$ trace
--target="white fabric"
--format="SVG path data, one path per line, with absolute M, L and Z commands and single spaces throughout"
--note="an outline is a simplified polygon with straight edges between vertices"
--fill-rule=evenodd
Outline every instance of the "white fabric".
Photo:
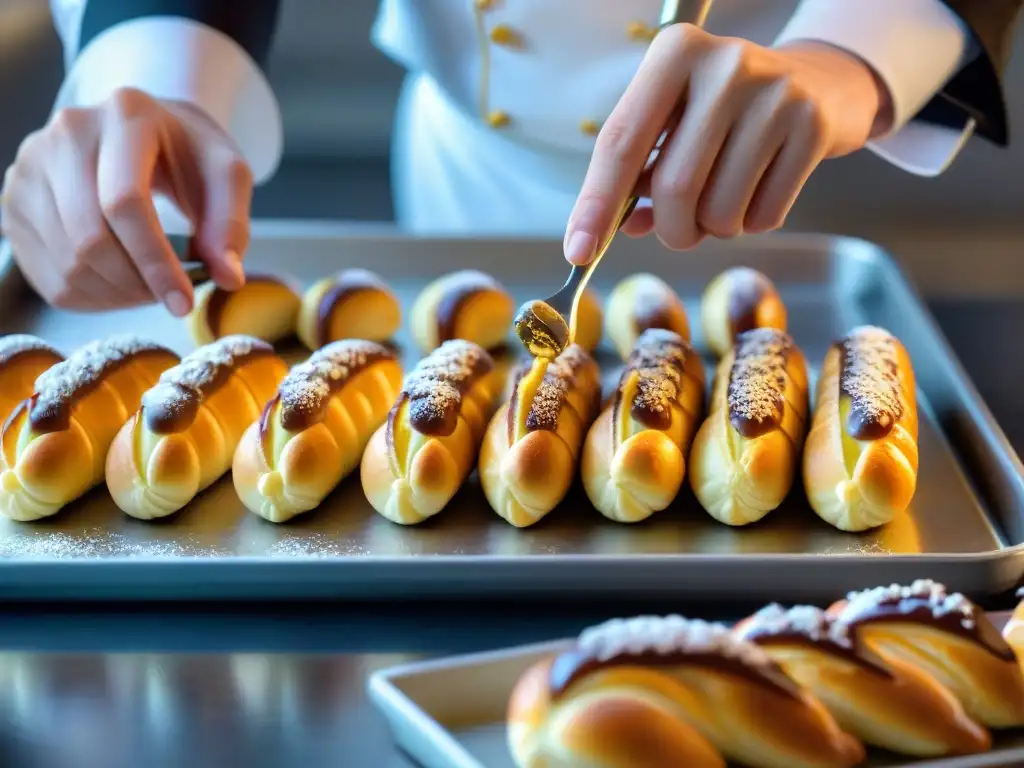
M 953 77 L 973 52 L 968 34 L 958 17 L 942 3 L 935 0 L 862 0 L 839 2 L 835 0 L 804 0 L 777 40 L 777 45 L 806 38 L 828 43 L 856 55 L 872 67 L 890 91 L 893 107 L 893 127 L 886 136 L 869 143 L 868 147 L 890 162 L 910 172 L 924 176 L 936 176 L 949 165 L 973 131 L 974 123 L 965 121 L 965 128 L 957 130 L 920 123 L 908 124 L 911 118 Z

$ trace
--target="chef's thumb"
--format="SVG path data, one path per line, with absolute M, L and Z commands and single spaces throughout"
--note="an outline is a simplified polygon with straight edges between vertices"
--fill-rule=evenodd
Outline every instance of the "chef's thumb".
M 253 185 L 252 172 L 244 160 L 233 152 L 222 150 L 206 158 L 202 165 L 205 186 L 202 207 L 196 226 L 197 246 L 214 282 L 228 290 L 238 290 L 245 282 L 242 262 L 250 242 L 250 214 Z

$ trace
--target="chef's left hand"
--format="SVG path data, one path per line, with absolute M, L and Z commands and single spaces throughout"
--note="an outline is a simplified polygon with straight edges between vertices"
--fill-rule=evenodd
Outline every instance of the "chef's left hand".
M 779 228 L 807 179 L 822 159 L 850 154 L 891 126 L 891 108 L 887 89 L 863 61 L 832 46 L 809 42 L 768 49 L 741 39 L 713 36 L 692 25 L 681 24 L 666 28 L 654 39 L 637 73 L 598 136 L 588 172 L 568 224 L 564 245 L 566 258 L 576 265 L 591 261 L 599 239 L 611 230 L 622 204 L 634 190 L 651 203 L 637 208 L 622 230 L 637 237 L 653 230 L 667 247 L 678 250 L 692 248 L 707 235 L 724 238 Z M 657 162 L 648 163 L 657 145 Z

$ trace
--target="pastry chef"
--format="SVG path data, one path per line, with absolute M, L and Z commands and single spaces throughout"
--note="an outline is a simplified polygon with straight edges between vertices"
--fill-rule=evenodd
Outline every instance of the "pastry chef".
M 572 263 L 585 263 L 636 185 L 646 199 L 625 227 L 633 235 L 653 230 L 670 248 L 687 249 L 707 235 L 723 237 L 778 228 L 808 175 L 820 161 L 867 147 L 898 166 L 921 176 L 941 173 L 972 133 L 1004 145 L 1008 132 L 1000 79 L 1008 58 L 1012 29 L 1024 0 L 805 0 L 798 4 L 759 0 L 717 0 L 705 31 L 683 24 L 656 33 L 662 0 L 382 0 L 373 36 L 380 48 L 410 71 L 399 104 L 393 154 L 395 199 L 399 223 L 412 232 L 565 234 L 565 255 Z M 54 16 L 66 50 L 67 74 L 48 125 L 26 139 L 5 178 L 4 226 L 25 276 L 46 300 L 60 306 L 91 311 L 160 299 L 175 316 L 189 311 L 193 293 L 162 232 L 175 216 L 194 223 L 200 253 L 217 282 L 229 289 L 242 284 L 240 259 L 247 247 L 252 186 L 272 176 L 282 154 L 282 123 L 275 97 L 262 71 L 280 8 L 271 0 L 52 0 Z M 772 12 L 792 13 L 779 33 L 771 29 Z M 345 15 L 342 3 L 327 13 Z M 646 167 L 657 145 L 657 163 Z

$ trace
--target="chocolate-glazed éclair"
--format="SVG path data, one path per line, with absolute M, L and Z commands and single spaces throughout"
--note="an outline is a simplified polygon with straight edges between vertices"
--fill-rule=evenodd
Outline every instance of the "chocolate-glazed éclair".
M 388 417 L 385 436 L 389 449 L 393 450 L 395 421 L 403 406 L 406 404 L 409 426 L 425 436 L 443 437 L 453 433 L 457 424 L 463 395 L 482 377 L 490 373 L 494 367 L 494 359 L 479 346 L 463 340 L 448 340 L 421 360 L 416 367 L 406 378 L 398 398 Z
M 750 268 L 737 268 L 730 273 L 729 278 L 731 283 L 728 295 L 728 318 L 730 334 L 733 338 L 740 333 L 754 329 L 757 324 L 757 315 L 760 302 L 773 289 L 766 276 Z
M 682 387 L 686 360 L 695 353 L 691 346 L 675 332 L 653 328 L 644 332 L 637 341 L 621 376 L 616 392 L 614 424 L 619 422 L 618 414 L 623 406 L 624 386 L 631 375 L 635 373 L 637 377 L 636 388 L 630 403 L 630 416 L 638 423 L 649 429 L 664 430 L 671 426 L 672 410 L 671 403 L 677 402 Z
M 525 421 L 526 431 L 557 431 L 560 413 L 568 405 L 568 396 L 576 384 L 578 378 L 585 369 L 591 368 L 596 378 L 596 364 L 591 356 L 581 347 L 573 345 L 567 348 L 556 358 L 548 362 L 535 362 L 519 372 L 516 378 L 506 418 L 509 443 L 515 442 L 516 424 L 520 381 L 537 365 L 546 365 L 543 377 L 533 396 Z M 593 406 L 595 412 L 599 404 L 600 392 L 596 391 Z
M 742 437 L 752 439 L 776 429 L 781 425 L 785 407 L 786 369 L 793 342 L 787 333 L 771 328 L 758 328 L 740 334 L 736 340 L 734 359 L 731 369 L 727 395 L 730 423 Z
M 770 604 L 759 611 L 733 632 L 742 639 L 760 646 L 787 645 L 795 644 L 833 655 L 858 666 L 870 673 L 892 677 L 889 667 L 881 657 L 858 640 L 856 634 L 848 624 L 838 622 L 815 606 L 796 606 L 787 610 L 777 604 Z
M 474 270 L 460 270 L 447 277 L 444 289 L 436 311 L 437 325 L 437 345 L 455 338 L 455 329 L 462 306 L 471 298 L 484 291 L 502 291 L 501 287 L 490 275 Z
M 841 395 L 850 398 L 851 407 L 846 425 L 847 435 L 858 440 L 878 440 L 889 434 L 904 412 L 905 404 L 899 375 L 896 342 L 893 336 L 883 329 L 866 326 L 855 330 L 837 344 L 840 350 L 841 364 L 839 384 Z
M 37 379 L 29 413 L 29 422 L 34 432 L 43 434 L 63 431 L 69 427 L 72 411 L 76 403 L 100 386 L 105 379 L 121 368 L 139 357 L 149 355 L 159 355 L 177 358 L 175 354 L 164 346 L 130 335 L 119 335 L 100 341 L 93 342 L 83 347 L 66 360 L 50 368 Z
M 229 300 L 234 296 L 235 292 L 225 290 L 216 286 L 210 294 L 206 304 L 205 311 L 206 323 L 214 339 L 222 334 L 221 326 L 224 310 Z M 276 275 L 259 273 L 253 274 L 246 273 L 246 285 L 257 283 L 274 284 L 286 287 L 298 296 L 301 295 L 298 286 L 291 281 Z
M 237 369 L 256 359 L 273 355 L 274 351 L 270 344 L 252 337 L 236 335 L 223 338 L 199 349 L 187 356 L 177 365 L 164 372 L 155 386 L 143 395 L 140 414 L 145 420 L 147 428 L 155 434 L 174 434 L 188 429 L 194 422 L 204 401 L 224 385 Z
M 1017 656 L 995 626 L 979 608 L 961 593 L 949 593 L 944 586 L 928 579 L 921 579 L 908 586 L 893 585 L 848 594 L 845 605 L 835 618 L 837 622 L 847 625 L 855 631 L 857 627 L 877 622 L 902 622 L 934 627 L 974 642 L 999 659 L 1012 662 Z
M 800 698 L 800 687 L 761 649 L 732 635 L 724 625 L 672 616 L 662 617 L 642 616 L 630 619 L 616 619 L 584 631 L 573 648 L 560 654 L 552 663 L 549 680 L 550 692 L 555 699 L 565 694 L 574 682 L 589 674 L 614 667 L 634 666 L 653 667 L 694 666 L 707 667 L 751 682 L 792 698 Z
M 351 268 L 340 273 L 335 281 L 320 300 L 317 311 L 317 328 L 316 333 L 317 347 L 322 347 L 330 342 L 332 317 L 336 308 L 355 294 L 366 291 L 378 291 L 390 295 L 390 290 L 378 275 L 368 270 L 356 268 Z
M 678 298 L 669 286 L 660 279 L 652 275 L 640 275 L 637 280 L 633 301 L 635 307 L 634 316 L 635 333 L 640 334 L 649 329 L 672 329 L 675 323 L 673 315 L 681 311 Z

